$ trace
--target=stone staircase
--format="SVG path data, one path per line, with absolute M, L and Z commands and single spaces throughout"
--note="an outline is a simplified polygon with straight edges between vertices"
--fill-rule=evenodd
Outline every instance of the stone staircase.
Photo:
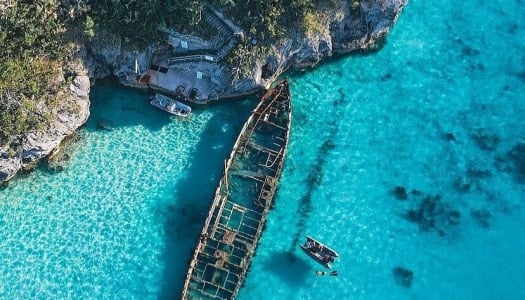
M 215 61 L 219 61 L 225 57 L 244 37 L 244 32 L 227 19 L 225 19 L 223 15 L 215 10 L 209 8 L 204 14 L 205 19 L 211 26 L 217 30 L 219 34 L 223 37 L 224 42 L 220 45 L 217 53 L 215 57 Z
M 204 15 L 205 20 L 223 36 L 228 38 L 232 36 L 233 34 L 232 30 L 229 27 L 215 12 L 211 10 L 207 10 Z

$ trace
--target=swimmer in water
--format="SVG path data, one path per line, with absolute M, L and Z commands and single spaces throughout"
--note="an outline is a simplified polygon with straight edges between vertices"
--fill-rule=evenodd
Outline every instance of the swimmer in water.
M 338 271 L 332 271 L 328 273 L 328 272 L 317 270 L 316 273 L 317 276 L 327 276 L 325 275 L 334 276 L 338 276 Z

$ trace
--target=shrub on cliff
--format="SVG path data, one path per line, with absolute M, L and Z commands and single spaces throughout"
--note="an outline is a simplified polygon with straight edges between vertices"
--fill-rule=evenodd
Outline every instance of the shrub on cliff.
M 15 1 L 13 5 L 4 9 L 0 13 L 0 45 L 0 60 L 4 61 L 8 59 L 21 57 L 28 58 L 36 56 L 59 57 L 61 53 L 63 43 L 61 38 L 65 28 L 57 13 L 58 9 L 58 2 L 53 0 L 41 0 L 29 1 Z
M 4 8 L 0 13 L 0 75 L 0 144 L 6 145 L 10 138 L 27 132 L 44 128 L 52 118 L 48 112 L 59 105 L 58 97 L 61 90 L 61 60 L 68 50 L 64 40 L 66 27 L 60 13 L 61 9 L 60 3 L 55 0 L 40 0 L 30 1 L 14 1 L 12 5 Z
M 59 106 L 58 96 L 61 83 L 56 80 L 57 73 L 60 72 L 60 66 L 57 61 L 44 58 L 37 58 L 33 59 L 11 59 L 0 63 L 0 144 L 8 142 L 9 137 L 19 135 L 29 131 L 45 128 L 49 122 L 51 118 L 46 107 L 51 108 Z

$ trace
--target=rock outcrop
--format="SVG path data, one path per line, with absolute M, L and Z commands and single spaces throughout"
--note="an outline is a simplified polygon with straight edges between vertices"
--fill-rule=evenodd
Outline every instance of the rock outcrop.
M 322 25 L 322 30 L 304 35 L 298 32 L 289 32 L 287 40 L 273 47 L 272 52 L 266 59 L 255 64 L 251 77 L 242 79 L 236 84 L 231 84 L 229 88 L 224 91 L 224 96 L 239 93 L 259 87 L 268 87 L 277 77 L 290 68 L 302 68 L 313 67 L 326 58 L 335 55 L 339 55 L 362 49 L 369 49 L 377 47 L 396 21 L 399 14 L 409 0 L 362 0 L 354 1 L 360 5 L 351 6 L 351 1 L 341 1 L 340 10 L 324 12 L 318 16 L 318 20 Z M 273 61 L 273 73 L 267 71 L 268 61 Z
M 322 13 L 318 21 L 322 24 L 322 29 L 307 34 L 291 31 L 287 39 L 273 46 L 264 58 L 253 58 L 251 73 L 246 76 L 234 76 L 236 67 L 223 64 L 211 64 L 206 62 L 205 68 L 210 78 L 212 89 L 209 96 L 218 99 L 248 94 L 268 87 L 277 77 L 290 68 L 299 68 L 312 67 L 327 57 L 337 54 L 347 53 L 355 50 L 372 48 L 386 35 L 396 20 L 403 7 L 407 4 L 407 0 L 362 0 L 353 2 L 341 1 L 340 9 Z M 11 145 L 0 145 L 0 183 L 6 182 L 23 169 L 30 168 L 54 151 L 67 136 L 73 133 L 86 122 L 89 116 L 89 98 L 90 82 L 111 75 L 117 76 L 122 84 L 135 87 L 147 87 L 136 74 L 149 69 L 157 47 L 153 45 L 134 48 L 125 45 L 119 36 L 106 32 L 82 47 L 79 52 L 80 61 L 74 69 L 73 80 L 67 92 L 65 105 L 75 105 L 79 108 L 73 111 L 59 110 L 53 112 L 56 118 L 47 129 L 37 132 L 31 132 L 17 138 L 16 152 Z M 178 41 L 170 39 L 171 44 Z M 194 68 L 190 64 L 187 69 Z
M 19 137 L 16 147 L 17 150 L 13 150 L 13 145 L 0 145 L 0 183 L 6 182 L 17 174 L 20 170 L 33 168 L 40 160 L 44 158 L 57 149 L 62 141 L 68 136 L 72 134 L 81 126 L 86 122 L 89 116 L 89 109 L 90 103 L 89 99 L 90 81 L 86 71 L 80 68 L 77 74 L 75 74 L 72 82 L 65 93 L 65 97 L 63 106 L 76 107 L 70 110 L 57 108 L 56 111 L 51 112 L 56 117 L 45 130 L 39 131 L 29 132 Z
M 252 68 L 248 75 L 239 75 L 237 66 L 220 63 L 215 64 L 207 62 L 198 63 L 181 61 L 178 65 L 169 67 L 190 72 L 201 70 L 210 77 L 210 100 L 214 100 L 248 94 L 267 88 L 277 77 L 290 68 L 303 68 L 314 67 L 325 58 L 348 53 L 357 50 L 374 48 L 381 42 L 397 19 L 407 0 L 360 0 L 355 7 L 348 1 L 342 1 L 339 10 L 322 12 L 317 17 L 322 29 L 309 33 L 289 31 L 285 40 L 272 46 L 264 59 L 252 57 Z M 90 76 L 100 78 L 111 74 L 117 76 L 123 85 L 142 88 L 151 87 L 146 84 L 138 82 L 135 67 L 142 71 L 148 70 L 155 55 L 167 60 L 170 50 L 160 49 L 150 46 L 144 49 L 128 49 L 123 47 L 118 37 L 107 33 L 89 46 Z M 196 50 L 208 49 L 212 43 L 216 43 L 216 49 L 222 49 L 225 36 L 223 26 L 216 29 L 222 38 L 215 41 L 201 41 L 199 48 L 198 38 L 182 38 Z M 178 46 L 181 39 L 179 34 L 166 30 L 168 44 L 172 46 L 172 51 L 180 56 L 188 50 Z M 159 88 L 163 92 L 169 93 L 171 89 Z M 232 33 L 239 30 L 231 29 Z M 222 56 L 215 58 L 220 61 Z

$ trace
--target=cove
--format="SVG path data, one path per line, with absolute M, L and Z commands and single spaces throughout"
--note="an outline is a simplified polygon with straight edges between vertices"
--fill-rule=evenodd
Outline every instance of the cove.
M 522 238 L 525 221 L 523 202 L 525 193 L 521 170 L 525 127 L 521 120 L 525 112 L 524 56 L 525 48 L 524 8 L 521 1 L 474 1 L 429 3 L 415 0 L 406 7 L 382 49 L 374 54 L 349 56 L 328 62 L 306 73 L 289 73 L 293 106 L 292 135 L 277 198 L 239 299 L 268 299 L 269 295 L 274 299 L 469 299 L 524 298 L 525 246 Z M 239 99 L 195 109 L 190 120 L 175 119 L 148 104 L 144 92 L 123 88 L 110 82 L 100 82 L 92 89 L 92 117 L 80 133 L 82 138 L 72 149 L 66 170 L 55 174 L 41 169 L 21 177 L 0 192 L 0 298 L 178 299 L 190 256 L 226 158 L 236 137 L 258 98 Z M 338 251 L 341 258 L 334 266 L 340 276 L 315 276 L 320 267 L 300 251 L 298 244 L 306 234 L 317 237 Z M 400 266 L 414 272 L 409 286 L 395 277 Z M 108 123 L 112 130 L 97 129 L 100 119 Z M 395 196 L 397 186 L 405 188 L 406 198 Z

